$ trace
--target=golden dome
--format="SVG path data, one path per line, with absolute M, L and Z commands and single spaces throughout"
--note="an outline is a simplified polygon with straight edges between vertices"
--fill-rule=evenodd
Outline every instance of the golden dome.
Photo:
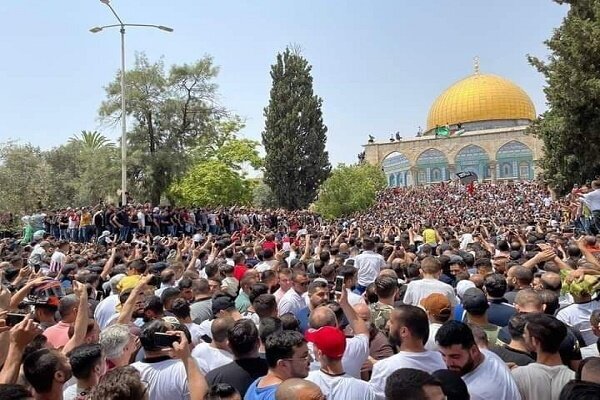
M 430 109 L 427 121 L 427 131 L 439 126 L 480 121 L 501 120 L 517 120 L 521 119 L 532 120 L 536 118 L 535 108 L 531 100 L 524 90 L 508 80 L 498 76 L 489 74 L 480 74 L 476 73 L 454 84 L 437 98 Z

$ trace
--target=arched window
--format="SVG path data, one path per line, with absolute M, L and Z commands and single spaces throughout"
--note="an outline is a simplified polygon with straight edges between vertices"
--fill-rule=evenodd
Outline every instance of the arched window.
M 513 177 L 512 164 L 507 162 L 508 163 L 503 163 L 501 167 L 501 176 L 502 178 L 506 178 Z
M 510 141 L 502 146 L 496 153 L 496 159 L 500 168 L 500 178 L 516 178 L 525 180 L 530 179 L 530 166 L 533 161 L 533 152 L 528 146 L 518 141 Z
M 433 168 L 431 171 L 431 181 L 434 182 L 440 182 L 442 179 L 442 174 L 440 169 L 438 168 Z
M 400 173 L 409 169 L 409 160 L 402 154 L 398 152 L 394 152 L 386 156 L 382 163 L 382 167 L 384 172 L 388 177 L 388 186 L 393 187 L 400 186 L 400 181 L 399 177 Z

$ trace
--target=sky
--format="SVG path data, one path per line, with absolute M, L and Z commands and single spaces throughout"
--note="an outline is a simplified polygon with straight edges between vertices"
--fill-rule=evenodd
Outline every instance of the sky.
M 383 141 L 398 130 L 404 138 L 414 136 L 420 126 L 425 128 L 428 110 L 435 98 L 453 83 L 473 73 L 473 57 L 479 57 L 481 72 L 500 75 L 518 84 L 530 95 L 539 114 L 545 110 L 544 79 L 526 60 L 527 53 L 546 58 L 549 52 L 543 43 L 560 24 L 569 9 L 550 0 L 362 0 L 213 0 L 112 0 L 112 5 L 125 23 L 157 24 L 173 27 L 173 34 L 151 29 L 128 29 L 126 36 L 126 68 L 132 66 L 135 52 L 145 52 L 151 61 L 164 57 L 165 65 L 191 63 L 208 53 L 221 70 L 215 82 L 219 85 L 220 103 L 247 121 L 242 136 L 260 141 L 264 123 L 263 109 L 268 104 L 271 82 L 269 71 L 277 54 L 290 44 L 299 46 L 313 68 L 314 90 L 323 100 L 323 119 L 328 128 L 327 148 L 332 165 L 354 162 L 370 134 Z M 93 34 L 88 31 L 94 26 L 116 23 L 109 9 L 98 0 L 1 0 L 0 49 L 0 143 L 9 140 L 33 144 L 45 149 L 58 146 L 82 130 L 98 130 L 113 140 L 119 137 L 119 127 L 109 128 L 99 123 L 97 110 L 105 95 L 104 86 L 112 80 L 120 66 L 120 41 L 118 29 Z

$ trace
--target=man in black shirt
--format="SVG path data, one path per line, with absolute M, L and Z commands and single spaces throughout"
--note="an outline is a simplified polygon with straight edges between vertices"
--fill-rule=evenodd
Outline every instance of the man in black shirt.
M 509 321 L 508 326 L 508 331 L 511 337 L 509 344 L 504 344 L 500 346 L 496 346 L 490 347 L 490 350 L 499 356 L 505 363 L 513 363 L 519 366 L 527 365 L 535 361 L 531 354 L 527 349 L 523 336 L 526 323 L 526 316 L 523 314 L 514 315 Z
M 250 320 L 246 319 L 242 319 L 237 321 L 228 333 L 228 339 L 230 348 L 235 358 L 234 361 L 211 371 L 206 376 L 206 380 L 210 386 L 220 383 L 227 383 L 232 386 L 244 397 L 247 390 L 254 380 L 267 374 L 268 370 L 268 366 L 266 360 L 259 357 L 259 334 L 255 324 Z
M 489 322 L 495 325 L 502 327 L 507 326 L 510 319 L 516 313 L 516 309 L 503 297 L 507 289 L 507 282 L 502 274 L 491 274 L 485 277 L 484 286 L 487 296 L 489 302 L 488 317 Z

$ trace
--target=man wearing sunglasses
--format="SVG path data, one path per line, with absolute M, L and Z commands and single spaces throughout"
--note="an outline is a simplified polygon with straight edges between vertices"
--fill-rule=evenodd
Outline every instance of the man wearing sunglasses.
M 292 288 L 285 293 L 279 304 L 279 314 L 280 316 L 287 313 L 291 313 L 295 315 L 301 310 L 307 307 L 303 294 L 307 291 L 310 280 L 305 272 L 301 271 L 294 271 L 292 275 Z

